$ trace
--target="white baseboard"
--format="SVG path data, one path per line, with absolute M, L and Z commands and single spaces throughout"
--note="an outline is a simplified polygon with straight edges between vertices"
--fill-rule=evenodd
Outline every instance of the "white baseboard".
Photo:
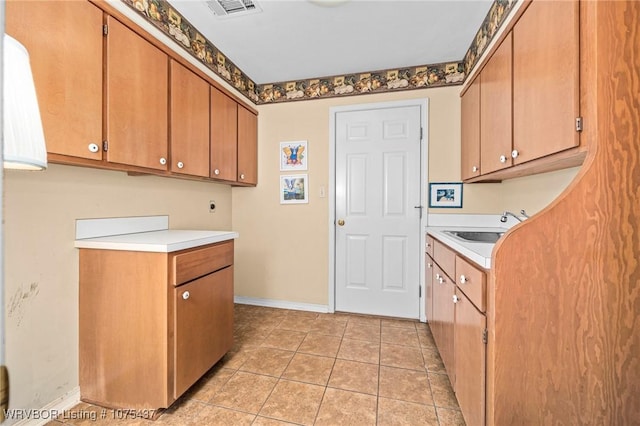
M 72 408 L 80 402 L 80 387 L 76 387 L 69 391 L 40 409 L 34 409 L 30 412 L 37 412 L 39 418 L 25 418 L 13 424 L 16 426 L 41 426 L 53 420 L 52 416 L 53 416 L 57 413 L 61 415 L 63 412 Z M 26 415 L 29 410 L 20 410 Z M 9 409 L 12 410 L 17 411 L 17 409 Z M 9 419 L 7 416 L 7 422 Z
M 234 303 L 268 307 L 306 311 L 322 313 L 329 313 L 328 305 L 311 304 L 270 299 L 253 298 L 240 296 L 234 296 Z

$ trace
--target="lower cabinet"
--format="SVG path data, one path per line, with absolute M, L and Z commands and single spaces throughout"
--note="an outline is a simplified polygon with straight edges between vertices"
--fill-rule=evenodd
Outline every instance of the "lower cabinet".
M 222 357 L 233 345 L 233 240 L 170 253 L 163 253 L 114 250 L 80 249 L 79 330 L 80 391 L 82 400 L 107 407 L 133 409 L 155 409 L 168 407 Z
M 485 312 L 486 306 L 486 273 L 479 269 L 438 241 L 434 241 L 433 257 L 426 255 L 427 269 L 427 299 L 430 285 L 432 293 L 432 309 L 431 318 L 427 312 L 428 322 L 466 423 L 470 425 L 484 425 L 486 408 L 486 342 L 487 324 Z

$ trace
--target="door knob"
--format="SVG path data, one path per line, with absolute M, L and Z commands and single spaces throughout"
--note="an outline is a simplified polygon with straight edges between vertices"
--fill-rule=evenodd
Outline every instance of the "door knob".
M 344 226 L 345 222 L 343 219 L 339 219 L 337 222 L 338 225 L 340 226 Z

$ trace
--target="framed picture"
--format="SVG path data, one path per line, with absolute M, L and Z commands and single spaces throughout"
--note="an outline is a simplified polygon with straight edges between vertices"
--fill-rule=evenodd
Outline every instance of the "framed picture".
M 280 171 L 293 171 L 298 170 L 302 171 L 308 169 L 308 145 L 307 141 L 290 141 L 288 142 L 280 142 L 279 146 L 280 150 Z
M 462 208 L 462 193 L 463 187 L 462 183 L 430 183 L 429 207 L 440 208 Z
M 307 174 L 300 174 L 296 175 L 280 175 L 280 204 L 297 204 L 308 203 L 308 178 Z

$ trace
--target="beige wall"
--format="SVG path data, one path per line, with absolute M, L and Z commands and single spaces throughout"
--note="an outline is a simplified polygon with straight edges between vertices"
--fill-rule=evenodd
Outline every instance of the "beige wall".
M 124 173 L 55 165 L 51 165 L 45 172 L 6 171 L 4 191 L 5 223 L 6 356 L 11 378 L 10 407 L 15 408 L 40 408 L 78 386 L 78 252 L 74 247 L 75 219 L 84 218 L 153 215 L 170 215 L 170 228 L 195 229 L 231 229 L 231 188 L 225 185 L 146 176 L 130 177 Z M 211 198 L 217 201 L 217 213 L 208 213 L 208 202 Z
M 320 186 L 327 188 L 329 181 L 329 110 L 333 106 L 424 98 L 429 98 L 429 181 L 460 181 L 460 87 L 452 87 L 388 94 L 286 103 L 259 107 L 259 185 L 255 188 L 236 188 L 232 189 L 233 203 L 233 228 L 242 236 L 236 243 L 236 295 L 250 298 L 269 299 L 326 306 L 328 302 L 328 265 L 329 199 L 320 197 Z M 533 214 L 548 204 L 573 178 L 577 169 L 518 179 L 502 183 L 464 185 L 464 205 L 462 209 L 430 209 L 430 213 L 463 213 L 496 214 L 508 209 L 518 212 L 523 208 Z M 309 204 L 284 206 L 279 204 L 279 141 L 309 140 Z

